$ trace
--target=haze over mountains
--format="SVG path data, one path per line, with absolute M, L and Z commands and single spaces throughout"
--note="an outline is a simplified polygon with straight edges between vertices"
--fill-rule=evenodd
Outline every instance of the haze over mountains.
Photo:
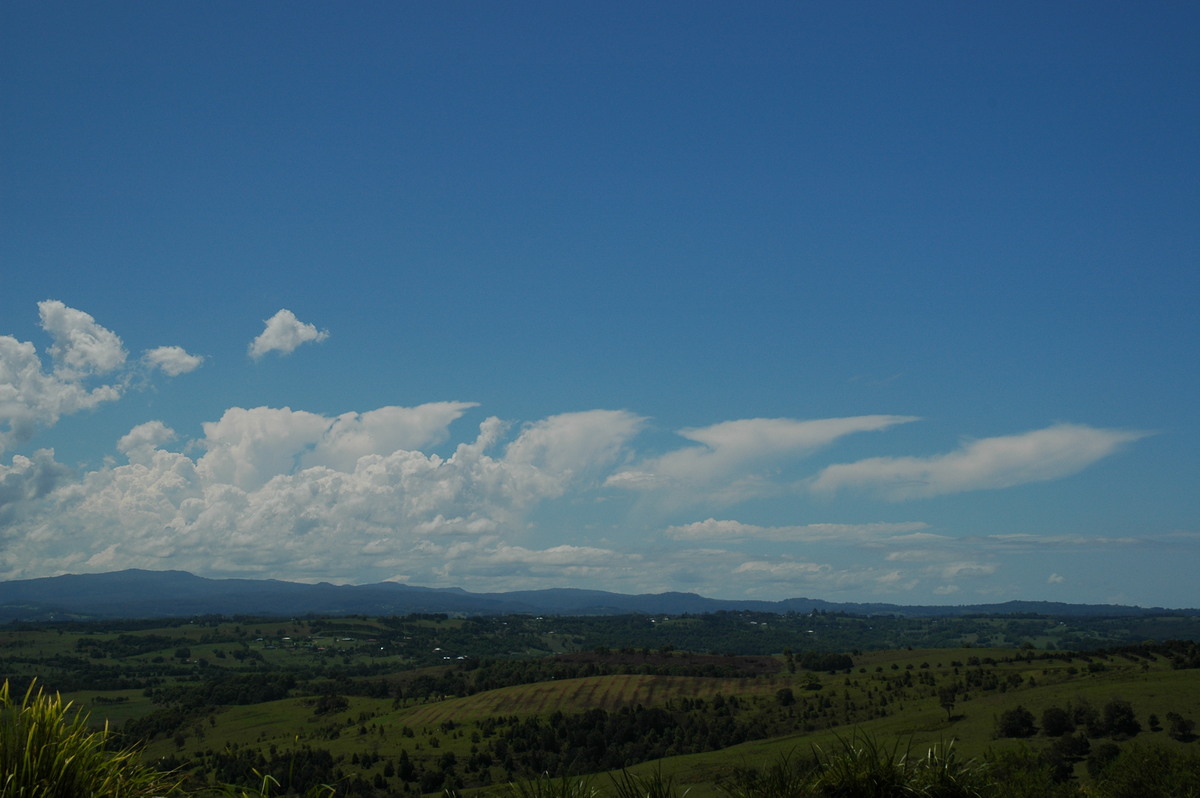
M 970 614 L 1033 613 L 1048 615 L 1135 615 L 1171 613 L 1200 614 L 1200 610 L 1190 610 L 1030 601 L 953 606 L 834 602 L 799 597 L 776 601 L 710 599 L 693 593 L 672 592 L 636 595 L 568 588 L 476 594 L 456 588 L 429 588 L 390 582 L 364 585 L 307 584 L 273 580 L 203 578 L 184 571 L 150 571 L 133 569 L 99 574 L 70 575 L 0 582 L 0 622 L 87 619 L 176 617 L 198 615 L 402 615 L 411 613 L 572 615 L 639 613 L 683 614 L 742 610 L 777 613 L 818 611 L 917 616 L 953 616 Z

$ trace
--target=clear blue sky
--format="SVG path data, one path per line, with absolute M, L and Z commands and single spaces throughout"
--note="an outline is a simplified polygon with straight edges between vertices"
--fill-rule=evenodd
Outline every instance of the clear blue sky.
M 228 576 L 360 583 L 387 580 L 485 591 L 572 585 L 630 592 L 693 591 L 712 596 L 950 603 L 1029 599 L 1198 607 L 1200 338 L 1200 7 L 1193 3 L 597 3 L 17 2 L 0 5 L 0 579 L 141 567 Z

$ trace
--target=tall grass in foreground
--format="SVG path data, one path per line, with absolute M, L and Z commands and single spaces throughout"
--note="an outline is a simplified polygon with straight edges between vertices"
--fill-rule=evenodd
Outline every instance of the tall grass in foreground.
M 806 760 L 792 755 L 783 756 L 762 771 L 743 772 L 721 787 L 732 798 L 898 798 L 905 795 L 914 798 L 987 798 L 997 794 L 986 764 L 973 760 L 959 760 L 951 744 L 929 748 L 924 756 L 916 756 L 896 743 L 890 748 L 869 737 L 856 734 L 849 738 L 839 738 L 839 748 L 829 753 L 814 747 L 815 758 Z
M 655 771 L 644 776 L 640 776 L 623 769 L 620 776 L 611 776 L 614 798 L 685 798 L 691 789 L 684 789 L 681 793 L 677 788 L 672 777 L 662 774 L 661 761 Z
M 545 774 L 540 777 L 505 785 L 507 798 L 595 798 L 600 795 L 599 790 L 594 786 L 591 777 L 573 777 L 563 776 L 555 779 Z
M 87 727 L 87 716 L 76 711 L 57 694 L 49 695 L 32 683 L 19 703 L 13 700 L 7 679 L 0 687 L 0 798 L 137 798 L 178 794 L 178 784 L 171 777 L 141 764 L 134 749 L 108 750 L 112 738 L 107 725 L 99 731 Z
M 262 775 L 255 771 L 255 775 L 261 775 L 261 780 L 258 786 L 249 788 L 232 785 L 222 785 L 207 791 L 202 791 L 199 795 L 211 795 L 215 798 L 271 798 L 275 795 L 275 791 L 279 786 L 279 781 L 270 775 Z M 337 795 L 336 788 L 331 785 L 316 785 L 299 794 L 306 798 L 333 798 Z

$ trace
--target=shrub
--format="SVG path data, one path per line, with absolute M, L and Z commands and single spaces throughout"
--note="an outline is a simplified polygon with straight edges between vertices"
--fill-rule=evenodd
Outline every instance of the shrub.
M 1033 713 L 1019 704 L 1014 708 L 1001 713 L 996 724 L 996 732 L 998 737 L 1009 738 L 1021 738 L 1033 736 L 1036 732 Z
M 1059 737 L 1075 730 L 1075 725 L 1070 713 L 1061 707 L 1051 706 L 1043 711 L 1041 720 L 1043 733 L 1048 736 Z
M 1093 793 L 1100 798 L 1188 798 L 1200 794 L 1200 756 L 1161 749 L 1131 747 L 1120 753 L 1106 764 L 1097 775 L 1097 782 Z
M 1136 719 L 1133 708 L 1129 702 L 1115 697 L 1107 703 L 1103 710 L 1103 722 L 1108 734 L 1116 739 L 1123 739 L 1137 735 L 1141 730 L 1140 725 Z
M 1172 711 L 1167 713 L 1166 717 L 1168 724 L 1168 733 L 1172 738 L 1182 741 L 1189 741 L 1192 737 L 1195 726 L 1195 722 L 1182 716 L 1178 713 Z

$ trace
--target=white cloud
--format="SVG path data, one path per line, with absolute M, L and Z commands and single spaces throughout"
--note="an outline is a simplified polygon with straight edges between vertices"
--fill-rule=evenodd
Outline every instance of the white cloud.
M 300 460 L 301 466 L 325 465 L 337 470 L 351 471 L 360 457 L 373 454 L 384 455 L 403 449 L 418 449 L 445 441 L 448 436 L 448 425 L 461 417 L 465 411 L 478 405 L 468 402 L 432 402 L 413 407 L 388 406 L 361 413 L 345 413 L 332 420 L 318 440 L 312 442 L 312 450 L 304 453 Z
M 29 442 L 40 428 L 53 426 L 61 417 L 121 399 L 130 379 L 126 351 L 120 337 L 97 323 L 91 315 L 53 299 L 38 303 L 41 328 L 51 336 L 49 371 L 45 366 L 34 345 L 7 335 L 0 335 L 0 453 L 13 446 Z M 161 347 L 144 354 L 145 362 L 170 374 L 182 373 L 191 356 L 178 347 Z
M 810 595 L 814 592 L 829 594 L 845 591 L 852 591 L 856 600 L 861 600 L 864 593 L 887 594 L 911 589 L 920 582 L 896 570 L 884 572 L 871 567 L 837 568 L 831 565 L 787 558 L 766 560 L 761 559 L 747 560 L 743 559 L 732 571 L 748 596 L 765 591 L 776 594 L 782 589 L 791 596 Z M 711 584 L 720 584 L 714 574 Z
M 561 545 L 539 550 L 519 546 L 502 544 L 493 548 L 475 552 L 468 563 L 455 563 L 454 570 L 463 573 L 479 573 L 494 571 L 507 575 L 543 573 L 561 575 L 592 573 L 626 567 L 642 559 L 637 555 L 626 555 L 613 550 L 587 546 Z
M 640 430 L 645 419 L 625 411 L 594 410 L 555 415 L 525 427 L 517 439 L 506 448 L 505 461 L 514 464 L 531 465 L 547 473 L 560 475 L 566 479 L 585 477 L 594 478 L 599 472 L 608 470 L 618 458 L 631 438 Z
M 62 302 L 55 300 L 46 300 L 38 304 L 42 328 L 51 335 L 54 342 L 49 351 L 55 366 L 55 371 L 68 379 L 75 379 L 88 374 L 108 374 L 123 365 L 127 356 L 121 340 L 115 333 L 97 324 L 92 316 L 82 311 L 68 307 Z
M 37 501 L 51 492 L 71 476 L 71 469 L 55 461 L 53 450 L 44 449 L 34 452 L 32 457 L 14 456 L 11 466 L 0 465 L 0 538 L 16 533 L 15 522 Z
M 117 443 L 129 464 L 108 465 L 43 496 L 12 545 L 0 552 L 0 577 L 99 567 L 108 561 L 141 568 L 181 568 L 208 573 L 270 573 L 284 578 L 422 575 L 426 583 L 457 573 L 484 575 L 510 564 L 515 572 L 595 575 L 637 558 L 590 546 L 522 547 L 510 539 L 524 532 L 526 511 L 539 503 L 594 483 L 597 464 L 612 463 L 641 422 L 630 414 L 599 411 L 550 417 L 523 429 L 497 457 L 504 425 L 494 417 L 484 420 L 474 441 L 458 445 L 448 458 L 417 449 L 446 438 L 446 427 L 473 404 L 446 401 L 412 408 L 387 408 L 332 418 L 286 408 L 229 409 L 220 420 L 205 425 L 198 459 L 159 448 L 176 437 L 173 431 L 157 420 L 135 427 Z
M 1123 445 L 1146 436 L 1144 432 L 1096 428 L 1080 425 L 1061 424 L 1017 435 L 988 438 L 964 444 L 958 451 L 926 458 L 908 457 L 880 457 L 826 467 L 811 484 L 816 492 L 833 492 L 845 488 L 858 488 L 874 492 L 889 500 L 896 501 L 983 489 L 996 489 L 1069 476 L 1114 453 Z
M 30 441 L 39 427 L 52 426 L 61 417 L 119 399 L 123 389 L 119 384 L 89 385 L 92 377 L 109 373 L 123 363 L 125 355 L 119 338 L 100 327 L 87 314 L 65 307 L 61 302 L 47 301 L 39 304 L 43 325 L 55 341 L 50 351 L 54 369 L 47 373 L 34 345 L 9 336 L 0 336 L 0 453 L 11 446 Z
M 205 435 L 201 442 L 208 452 L 197 461 L 197 467 L 209 482 L 233 485 L 243 490 L 255 490 L 277 475 L 291 473 L 302 455 L 313 447 L 330 427 L 331 420 L 318 414 L 286 408 L 249 408 L 228 408 L 219 421 L 203 423 Z
M 1052 573 L 1047 579 L 1047 584 L 1060 584 L 1066 581 L 1064 577 L 1056 573 Z
M 722 485 L 757 478 L 772 485 L 780 459 L 804 454 L 850 430 L 880 428 L 908 417 L 864 417 L 831 424 L 758 419 L 685 431 L 696 445 L 658 457 L 638 459 L 631 445 L 646 421 L 627 411 L 595 410 L 555 415 L 517 427 L 489 417 L 464 441 L 442 449 L 457 421 L 476 405 L 466 402 L 435 402 L 412 407 L 386 407 L 331 416 L 286 408 L 232 408 L 203 426 L 199 440 L 179 440 L 175 431 L 157 419 L 135 426 L 115 444 L 123 458 L 76 478 L 47 451 L 0 468 L 0 579 L 120 567 L 179 568 L 209 575 L 247 574 L 297 580 L 402 581 L 495 590 L 570 585 L 636 592 L 682 589 L 727 597 L 734 588 L 745 596 L 895 594 L 923 584 L 936 595 L 947 595 L 960 584 L 995 584 L 989 577 L 1035 547 L 1077 548 L 1088 543 L 1127 545 L 1126 539 L 1018 534 L 960 537 L 932 533 L 925 522 L 822 523 L 768 526 L 713 516 L 688 524 L 642 512 L 641 502 L 619 502 L 604 487 L 649 476 L 652 497 L 703 499 Z M 782 544 L 814 544 L 801 556 L 778 556 Z M 47 376 L 33 352 L 34 372 Z
M 735 574 L 751 574 L 758 577 L 773 580 L 792 580 L 797 578 L 810 576 L 827 572 L 831 570 L 830 566 L 810 562 L 792 561 L 746 561 L 733 570 Z
M 152 456 L 154 451 L 163 444 L 175 439 L 176 433 L 160 421 L 155 420 L 141 424 L 134 428 L 117 442 L 117 450 L 132 461 L 144 461 L 147 457 Z
M 262 333 L 252 341 L 249 347 L 249 353 L 252 358 L 258 359 L 270 352 L 275 351 L 285 355 L 290 353 L 303 343 L 325 341 L 329 336 L 328 331 L 318 330 L 314 325 L 300 322 L 293 312 L 287 309 L 281 309 L 273 316 L 265 321 L 265 327 Z
M 679 540 L 724 540 L 757 539 L 800 542 L 833 541 L 847 542 L 878 539 L 929 528 L 927 524 L 920 522 L 849 524 L 822 523 L 797 526 L 765 527 L 746 524 L 736 521 L 710 518 L 704 521 L 668 527 L 665 531 L 665 536 Z
M 762 418 L 733 420 L 706 427 L 680 430 L 680 436 L 702 445 L 682 448 L 623 469 L 609 477 L 607 484 L 612 487 L 662 491 L 682 502 L 703 498 L 706 502 L 727 504 L 772 491 L 777 487 L 760 472 L 782 460 L 804 457 L 846 435 L 858 432 L 882 430 L 894 425 L 918 420 L 911 416 L 873 415 L 800 421 L 784 418 Z
M 930 570 L 940 575 L 943 580 L 952 580 L 957 578 L 985 576 L 994 574 L 997 569 L 997 565 L 993 563 L 983 563 L 971 561 L 958 561 L 934 567 Z
M 181 346 L 162 346 L 144 352 L 143 357 L 147 364 L 162 371 L 169 376 L 176 376 L 193 371 L 198 368 L 204 361 L 204 357 L 187 353 Z
M 1119 546 L 1140 545 L 1146 543 L 1149 537 L 1123 537 L 1119 538 L 1099 536 L 1075 535 L 1035 535 L 1024 533 L 1016 534 L 1001 534 L 969 539 L 998 550 L 1027 551 L 1037 548 L 1068 548 L 1086 546 L 1090 548 L 1102 546 Z

